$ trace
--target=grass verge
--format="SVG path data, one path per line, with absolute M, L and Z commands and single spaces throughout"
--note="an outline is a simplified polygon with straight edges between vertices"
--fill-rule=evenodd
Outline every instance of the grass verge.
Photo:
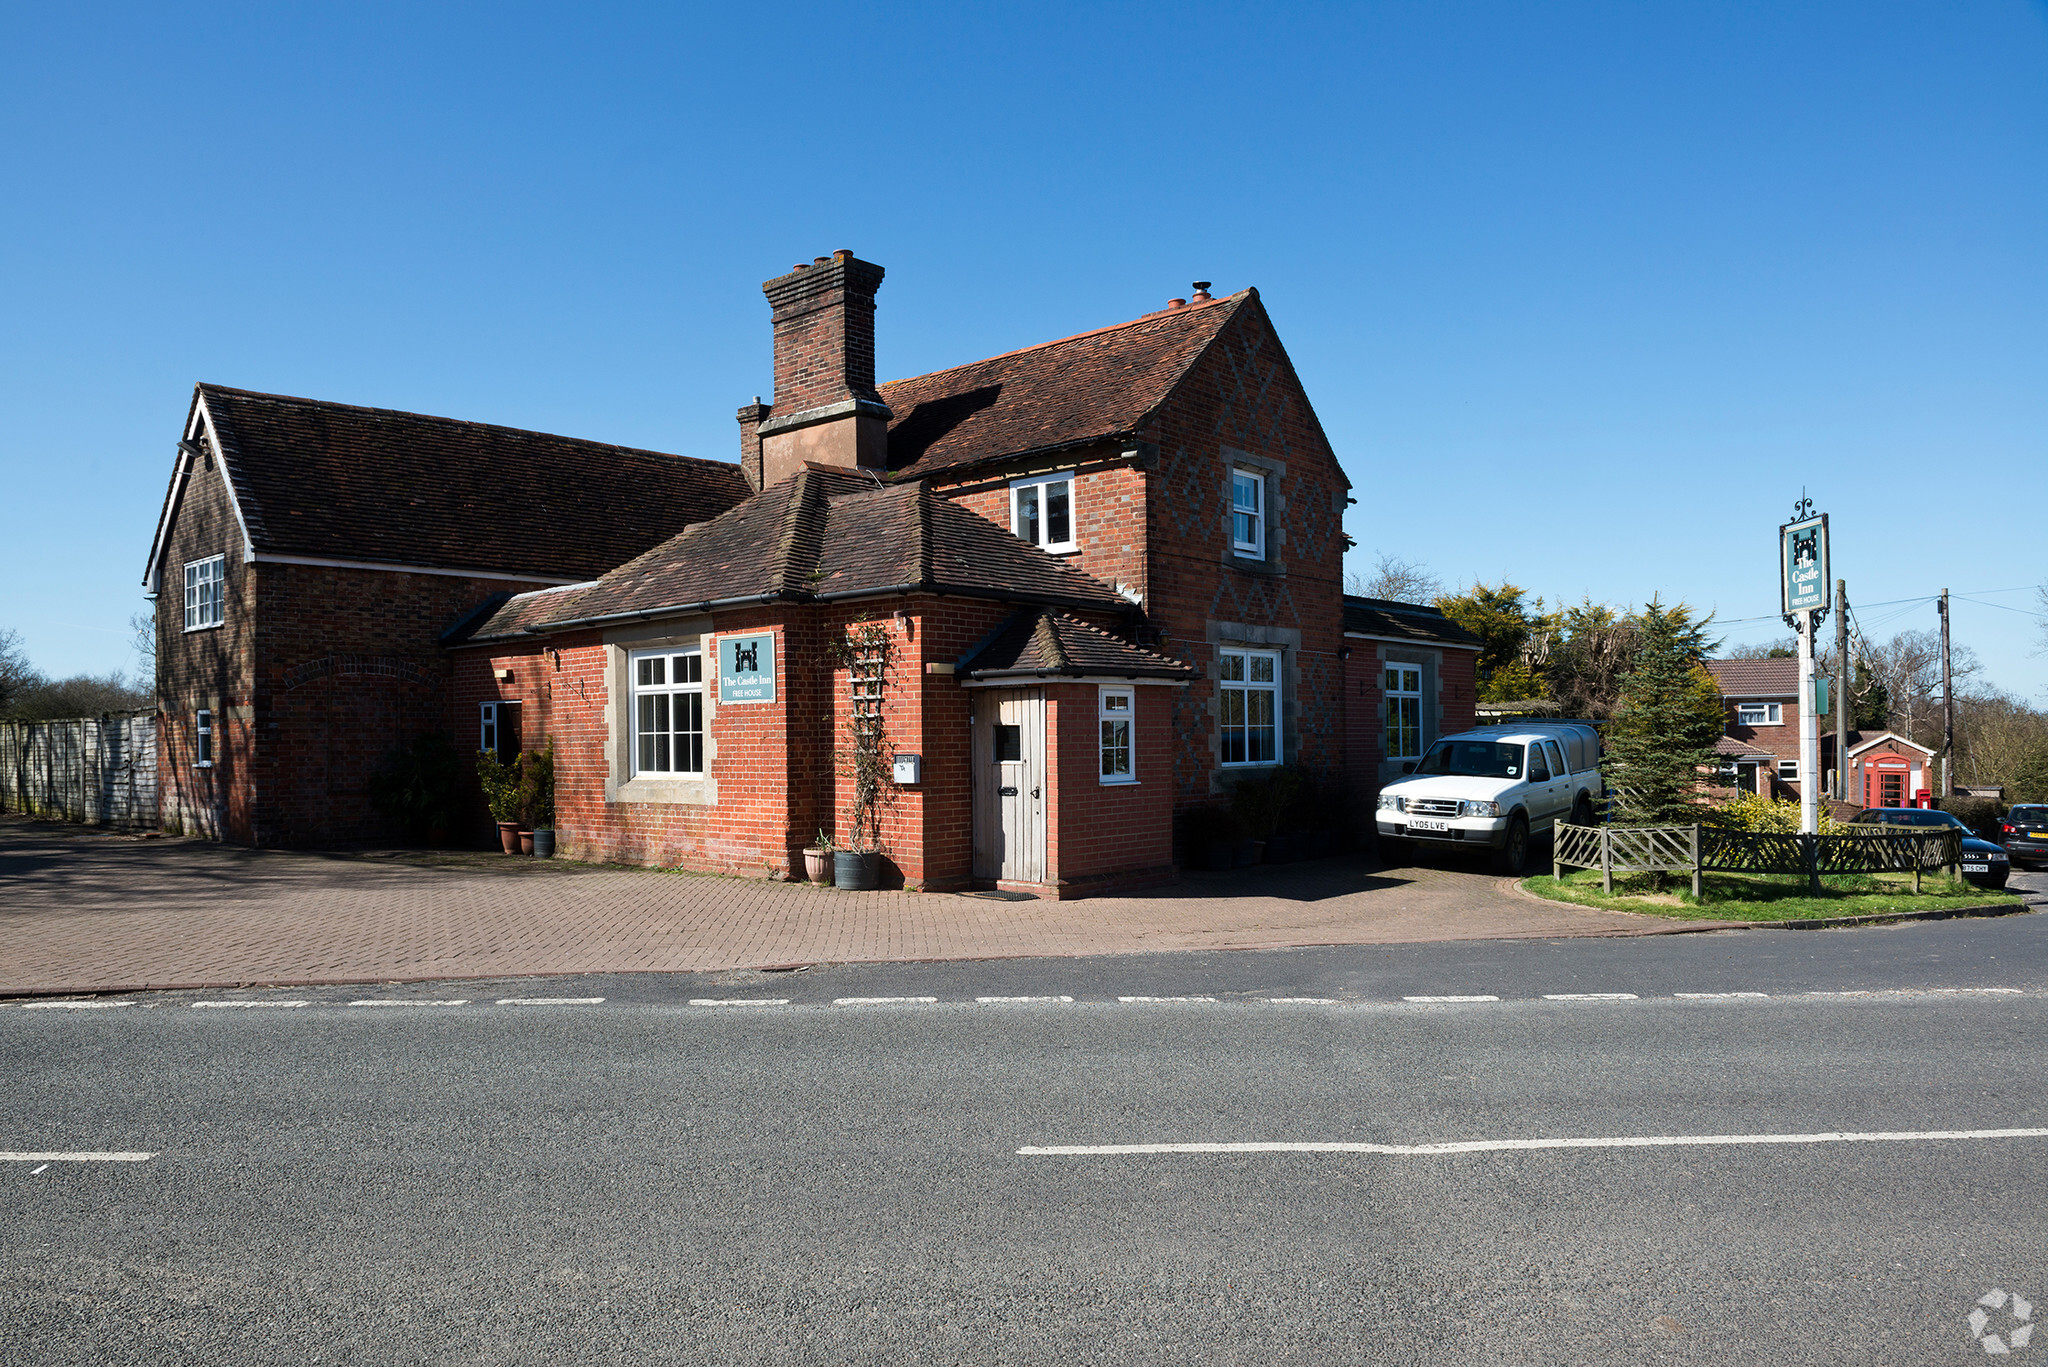
M 1980 888 L 1937 872 L 1923 876 L 1923 893 L 1913 894 L 1910 874 L 1843 875 L 1822 877 L 1822 895 L 1814 896 L 1802 876 L 1710 873 L 1703 876 L 1704 901 L 1692 899 L 1689 875 L 1668 875 L 1660 892 L 1652 874 L 1615 875 L 1615 895 L 1604 894 L 1598 870 L 1577 870 L 1560 880 L 1548 875 L 1526 878 L 1521 886 L 1538 897 L 1590 907 L 1668 916 L 1673 918 L 1753 921 L 1819 919 L 2022 902 L 2017 894 Z

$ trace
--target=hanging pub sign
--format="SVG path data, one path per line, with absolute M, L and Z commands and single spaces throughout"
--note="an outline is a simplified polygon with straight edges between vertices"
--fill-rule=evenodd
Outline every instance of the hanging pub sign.
M 771 703 L 775 701 L 774 635 L 770 632 L 750 635 L 720 637 L 718 641 L 718 699 L 721 704 Z
M 1831 582 L 1828 518 L 1826 514 L 1810 515 L 1810 500 L 1801 500 L 1802 517 L 1781 527 L 1781 577 L 1783 612 L 1788 615 L 1825 610 L 1829 604 L 1829 586 Z

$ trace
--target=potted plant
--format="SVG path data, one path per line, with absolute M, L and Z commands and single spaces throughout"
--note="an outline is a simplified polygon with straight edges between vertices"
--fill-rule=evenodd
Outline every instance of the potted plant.
M 1206 805 L 1188 810 L 1183 816 L 1182 841 L 1184 862 L 1206 871 L 1228 870 L 1234 866 L 1241 829 L 1235 815 L 1220 806 Z
M 830 886 L 833 881 L 833 862 L 834 848 L 831 836 L 820 827 L 816 844 L 803 850 L 804 865 L 807 878 L 812 883 Z
M 505 764 L 494 752 L 479 750 L 476 762 L 477 777 L 492 818 L 496 822 L 503 852 L 508 855 L 520 852 L 518 779 L 516 766 Z
M 554 819 L 554 758 L 551 738 L 541 751 L 527 751 L 520 756 L 518 789 L 521 817 L 528 829 L 521 829 L 521 849 L 540 857 L 552 857 L 555 842 Z

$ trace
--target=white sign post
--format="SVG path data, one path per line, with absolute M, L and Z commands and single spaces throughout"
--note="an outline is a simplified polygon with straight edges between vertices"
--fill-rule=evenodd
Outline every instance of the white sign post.
M 1818 834 L 1819 768 L 1818 710 L 1816 706 L 1814 632 L 1826 613 L 1831 570 L 1827 514 L 1813 514 L 1811 500 L 1804 497 L 1795 504 L 1795 520 L 1780 527 L 1780 555 L 1782 601 L 1787 624 L 1795 628 L 1798 638 L 1800 752 L 1798 777 L 1801 809 L 1801 831 L 1807 834 Z

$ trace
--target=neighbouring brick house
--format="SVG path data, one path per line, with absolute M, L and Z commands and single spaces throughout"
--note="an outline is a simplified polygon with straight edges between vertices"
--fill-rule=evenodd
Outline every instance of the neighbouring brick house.
M 1724 733 L 1716 747 L 1734 788 L 1773 797 L 1798 798 L 1802 777 L 1799 772 L 1800 695 L 1797 658 L 1706 660 L 1705 665 L 1719 683 L 1726 709 Z M 1842 790 L 1848 807 L 1908 806 L 1931 788 L 1933 750 L 1887 731 L 1867 732 L 1852 729 L 1848 734 L 1849 771 Z M 1817 740 L 1822 783 L 1831 785 L 1837 769 L 1835 731 L 1824 720 Z
M 533 510 L 518 478 L 499 481 L 498 505 L 523 517 L 519 561 L 484 554 L 504 542 L 481 530 L 459 544 L 400 513 L 388 558 L 463 569 L 432 602 L 389 613 L 378 654 L 430 678 L 414 711 L 393 710 L 357 732 L 351 760 L 367 767 L 411 726 L 436 718 L 463 746 L 552 739 L 558 760 L 557 835 L 566 854 L 728 871 L 786 872 L 820 830 L 843 837 L 849 785 L 839 751 L 854 717 L 877 717 L 894 752 L 920 761 L 891 792 L 881 831 L 892 877 L 933 889 L 979 882 L 1066 895 L 1171 876 L 1173 815 L 1285 762 L 1349 779 L 1366 812 L 1380 780 L 1418 740 L 1471 724 L 1473 642 L 1432 610 L 1341 596 L 1345 479 L 1256 292 L 1193 297 L 1131 321 L 909 380 L 874 382 L 874 306 L 883 271 L 842 251 L 769 281 L 775 395 L 740 408 L 738 466 L 626 452 L 619 457 L 728 472 L 669 510 L 640 489 L 631 546 L 587 540 L 617 488 Z M 266 628 L 264 539 L 238 527 L 259 582 L 247 607 L 262 667 L 252 670 L 252 817 L 264 812 L 263 721 L 317 749 L 311 716 L 278 716 L 294 678 L 344 650 L 318 613 Z M 365 439 L 349 479 L 308 493 L 374 521 L 381 453 Z M 166 730 L 230 686 L 194 683 L 190 658 L 166 667 Z M 297 838 L 317 831 L 287 790 L 276 816 L 215 827 L 239 839 Z M 151 571 L 176 575 L 203 548 L 168 510 Z M 366 620 L 414 588 L 382 569 L 354 587 Z M 180 471 L 236 440 L 194 417 Z M 215 795 L 240 783 L 238 773 L 204 775 Z M 205 656 L 222 680 L 241 664 Z M 219 405 L 203 386 L 194 414 Z

